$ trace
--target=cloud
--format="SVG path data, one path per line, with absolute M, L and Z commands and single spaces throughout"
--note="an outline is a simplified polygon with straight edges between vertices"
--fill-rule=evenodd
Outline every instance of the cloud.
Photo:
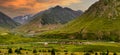
M 38 12 L 42 10 L 44 10 L 50 7 L 58 5 L 65 6 L 75 3 L 79 3 L 81 1 L 79 0 L 1 0 L 0 3 L 0 10 L 4 11 L 8 13 L 11 13 L 12 11 L 13 15 L 12 13 L 11 15 L 9 14 L 10 16 L 14 16 L 15 13 L 15 15 L 30 13 L 34 13 Z

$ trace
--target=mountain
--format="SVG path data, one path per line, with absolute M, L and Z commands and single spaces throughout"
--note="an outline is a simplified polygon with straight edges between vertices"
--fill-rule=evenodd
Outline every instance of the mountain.
M 24 24 L 30 21 L 32 16 L 33 15 L 26 15 L 24 16 L 18 16 L 13 18 L 13 20 L 21 24 Z
M 0 13 L 0 28 L 14 28 L 19 24 L 14 21 L 8 16 L 1 12 Z
M 42 25 L 51 24 L 56 24 L 61 23 L 62 24 L 66 23 L 71 20 L 75 18 L 83 13 L 81 10 L 81 12 L 79 11 L 75 11 L 71 9 L 66 7 L 64 8 L 63 8 L 60 6 L 55 6 L 57 7 L 53 7 L 47 10 L 43 11 L 39 13 L 34 16 L 34 20 L 37 19 L 35 20 L 40 20 Z M 32 22 L 32 21 L 31 20 L 31 22 Z
M 56 30 L 45 32 L 39 35 L 43 37 L 59 38 L 70 38 L 83 39 L 87 40 L 85 39 L 92 40 L 113 40 L 117 41 L 115 40 L 120 40 L 120 0 L 100 0 L 94 4 L 83 14 L 78 18 L 72 21 L 60 28 Z
M 59 27 L 57 26 L 61 26 L 63 24 L 67 23 L 72 20 L 79 16 L 84 12 L 80 11 L 75 11 L 71 9 L 66 7 L 64 8 L 60 6 L 57 6 L 50 8 L 47 10 L 40 12 L 33 16 L 31 21 L 24 25 L 18 28 L 20 30 L 22 30 L 28 32 L 37 30 L 36 31 L 40 30 L 38 31 L 41 32 L 53 29 Z

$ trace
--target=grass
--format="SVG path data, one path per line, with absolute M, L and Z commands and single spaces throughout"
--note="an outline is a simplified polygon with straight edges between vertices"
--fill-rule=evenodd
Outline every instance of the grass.
M 34 54 L 32 52 L 33 49 L 37 49 L 35 50 L 40 51 L 40 50 L 42 51 L 37 54 L 44 52 L 46 52 L 43 54 L 49 54 L 47 55 L 51 54 L 46 51 L 53 49 L 52 48 L 56 49 L 56 52 L 60 52 L 60 54 L 66 54 L 62 52 L 67 51 L 68 51 L 68 54 L 71 54 L 72 52 L 77 54 L 78 55 L 78 53 L 80 54 L 84 54 L 82 53 L 90 51 L 99 52 L 106 52 L 108 49 L 111 53 L 115 52 L 119 53 L 120 52 L 119 48 L 120 50 L 120 43 L 114 42 L 116 43 L 112 42 L 100 41 L 86 40 L 70 39 L 43 39 L 36 37 L 27 37 L 16 34 L 17 35 L 10 33 L 6 34 L 8 35 L 0 35 L 0 52 L 1 50 L 3 54 L 3 52 L 6 53 L 7 53 L 8 48 L 12 48 L 13 50 L 13 51 L 18 48 L 22 48 L 23 49 L 22 51 L 23 53 L 21 54 L 26 54 L 24 53 L 29 52 L 30 55 Z M 44 43 L 37 43 L 40 42 L 80 42 L 85 43 L 83 44 L 49 44 L 46 46 L 45 47 Z M 88 43 L 88 44 L 84 44 L 86 43 Z M 14 52 L 13 55 L 15 54 Z
M 37 43 L 37 42 L 28 43 L 20 44 L 22 43 L 16 44 L 11 44 L 3 46 L 0 46 L 0 50 L 2 53 L 6 53 L 7 55 L 8 49 L 8 48 L 12 48 L 13 52 L 11 55 L 17 54 L 13 51 L 15 51 L 15 49 L 22 48 L 21 52 L 23 53 L 21 54 L 26 54 L 27 51 L 27 55 L 33 55 L 32 51 L 34 50 L 32 49 L 36 49 L 37 51 L 36 55 L 37 54 L 45 54 L 50 55 L 50 52 L 47 51 L 52 49 L 52 48 L 56 49 L 56 54 L 65 54 L 66 52 L 63 52 L 66 50 L 67 51 L 68 55 L 71 55 L 69 54 L 73 53 L 77 55 L 81 54 L 82 55 L 86 52 L 92 51 L 95 52 L 90 54 L 94 55 L 96 51 L 97 52 L 99 53 L 103 52 L 107 52 L 105 51 L 109 50 L 110 54 L 111 55 L 115 52 L 117 52 L 118 55 L 120 52 L 119 48 L 120 50 L 120 45 L 119 47 L 120 44 L 118 43 L 104 42 L 96 42 L 92 41 L 91 43 L 93 44 L 85 44 L 81 45 L 69 44 L 62 44 L 64 45 L 58 44 L 48 44 L 48 46 L 44 46 L 44 44 Z
M 81 45 L 77 44 L 73 45 L 75 44 L 61 44 L 63 45 L 59 44 L 50 44 L 46 47 L 45 48 L 44 44 L 41 44 L 37 42 L 32 42 L 28 43 L 23 43 L 13 44 L 9 44 L 4 46 L 4 45 L 0 47 L 3 48 L 1 47 L 5 48 L 9 48 L 7 47 L 12 48 L 17 48 L 21 47 L 27 49 L 34 49 L 32 48 L 41 49 L 49 49 L 54 48 L 59 50 L 60 51 L 69 50 L 67 51 L 74 52 L 78 52 L 76 51 L 81 52 L 92 50 L 97 51 L 104 51 L 108 50 L 112 52 L 117 51 L 115 52 L 120 52 L 119 48 L 120 49 L 119 45 L 120 47 L 120 44 L 119 43 L 115 43 L 103 42 L 90 42 L 93 44 L 85 44 Z

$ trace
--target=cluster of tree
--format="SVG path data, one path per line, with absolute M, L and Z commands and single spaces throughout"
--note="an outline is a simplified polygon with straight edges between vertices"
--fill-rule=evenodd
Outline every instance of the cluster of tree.
M 18 54 L 22 54 L 21 53 L 22 48 L 18 48 L 20 49 L 15 49 L 15 51 L 14 52 Z M 12 48 L 9 48 L 8 51 L 9 54 L 13 53 L 13 52 Z
M 91 51 L 87 52 L 83 55 L 91 55 L 91 53 L 94 53 L 95 55 L 99 55 L 96 51 L 96 53 L 93 52 L 95 51 Z M 110 53 L 107 49 L 107 52 L 101 52 L 100 55 L 110 55 L 108 54 Z M 117 55 L 116 51 L 115 53 L 114 51 L 113 55 Z
M 89 55 L 93 54 L 97 55 L 109 55 L 110 53 L 108 49 L 106 52 L 102 52 L 99 54 L 98 53 L 93 51 L 94 50 L 90 50 L 90 51 L 84 53 L 84 55 Z M 58 52 L 53 48 L 52 50 L 49 50 L 47 51 L 51 53 L 51 55 L 57 55 L 54 53 Z M 24 50 L 21 48 L 17 49 L 15 49 L 15 53 L 20 54 L 21 54 L 21 50 Z M 13 51 L 10 47 L 8 50 L 9 55 L 10 54 L 14 52 Z M 68 51 L 66 50 L 64 50 L 65 54 L 66 55 L 68 55 Z M 36 54 L 37 52 L 36 48 L 35 50 L 34 48 L 33 53 Z M 116 51 L 115 53 L 114 51 L 113 55 L 117 55 Z M 71 53 L 71 55 L 76 55 L 73 53 Z M 42 50 L 38 51 L 41 52 L 41 51 Z M 25 53 L 28 54 L 28 52 Z M 1 50 L 0 52 L 1 54 Z M 59 52 L 58 54 L 60 54 Z

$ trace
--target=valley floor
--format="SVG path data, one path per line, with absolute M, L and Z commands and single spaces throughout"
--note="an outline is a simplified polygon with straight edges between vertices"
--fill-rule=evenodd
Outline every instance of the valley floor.
M 120 54 L 120 43 L 115 42 L 111 42 L 95 41 L 87 41 L 85 40 L 81 41 L 74 40 L 70 41 L 56 41 L 58 42 L 54 41 L 52 41 L 46 42 L 48 41 L 40 42 L 33 42 L 25 43 L 9 44 L 0 44 L 0 55 L 5 54 L 7 55 L 9 52 L 8 53 L 9 49 L 12 49 L 12 54 L 10 55 L 12 55 L 16 54 L 15 50 L 17 49 L 21 49 L 20 52 L 21 50 L 21 55 L 31 55 L 35 54 L 40 55 L 51 55 L 51 53 L 52 49 L 56 49 L 55 50 L 56 55 L 73 55 L 71 54 L 76 55 L 84 55 L 85 53 L 89 53 L 93 55 L 96 53 L 98 53 L 98 55 L 101 53 L 104 53 L 109 52 L 109 55 L 113 55 L 113 53 L 118 53 L 116 54 L 120 55 L 119 52 Z M 34 54 L 34 50 L 36 51 Z

